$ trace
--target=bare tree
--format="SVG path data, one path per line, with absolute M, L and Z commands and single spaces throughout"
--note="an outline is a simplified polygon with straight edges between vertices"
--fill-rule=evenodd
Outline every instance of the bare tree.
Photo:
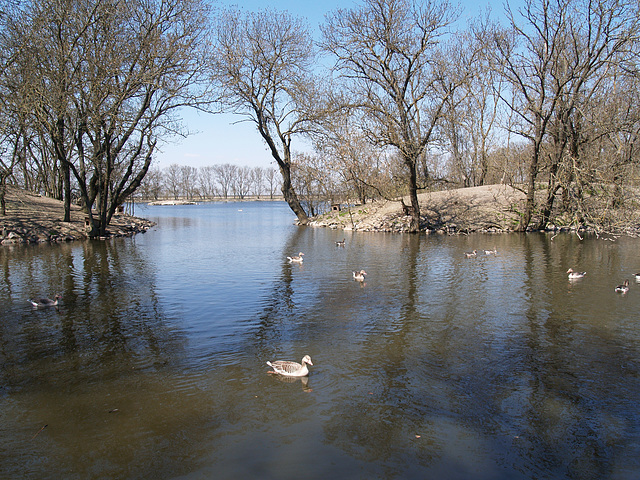
M 389 199 L 398 195 L 402 192 L 392 188 L 388 179 L 382 172 L 383 152 L 373 146 L 366 138 L 364 133 L 358 128 L 361 123 L 352 110 L 339 112 L 322 124 L 322 130 L 316 135 L 315 149 L 324 157 L 325 169 L 332 172 L 336 172 L 340 177 L 344 192 L 359 200 L 362 204 L 366 203 L 367 198 L 382 197 Z
M 252 179 L 251 168 L 247 166 L 242 166 L 244 167 L 239 167 L 235 170 L 235 174 L 232 181 L 232 188 L 234 195 L 241 199 L 243 199 L 248 195 L 252 188 L 251 183 Z
M 253 195 L 259 198 L 262 193 L 264 192 L 265 172 L 264 168 L 260 167 L 255 167 L 251 169 L 251 179 L 252 191 Z
M 277 177 L 276 169 L 270 168 L 266 168 L 265 175 L 266 181 L 268 185 L 269 195 L 270 199 L 273 199 L 274 195 L 279 184 Z
M 456 65 L 457 71 L 448 68 L 448 59 L 438 47 L 447 28 L 456 18 L 457 12 L 449 3 L 430 0 L 418 3 L 407 0 L 364 0 L 361 6 L 348 10 L 340 10 L 329 16 L 324 31 L 323 47 L 337 58 L 336 69 L 342 73 L 356 106 L 364 111 L 364 128 L 369 138 L 380 145 L 393 147 L 399 152 L 407 172 L 407 185 L 411 204 L 407 209 L 411 214 L 410 231 L 417 232 L 420 228 L 420 209 L 418 201 L 418 180 L 417 169 L 420 158 L 433 140 L 435 129 L 441 119 L 446 101 L 460 84 L 460 66 Z
M 327 200 L 333 198 L 336 187 L 336 177 L 331 168 L 327 168 L 326 164 L 318 154 L 300 153 L 296 155 L 295 171 L 296 169 L 296 186 L 307 209 L 313 217 L 321 212 L 321 207 L 327 205 Z
M 453 182 L 465 186 L 483 185 L 487 181 L 489 173 L 489 154 L 491 149 L 495 147 L 498 127 L 500 100 L 496 93 L 501 91 L 504 80 L 492 69 L 488 49 L 492 47 L 485 19 L 472 22 L 468 31 L 457 33 L 456 40 L 460 52 L 468 51 L 462 56 L 463 60 L 470 56 L 474 58 L 474 74 L 467 77 L 466 81 L 447 99 L 442 127 L 444 149 L 449 153 L 449 164 Z M 455 64 L 459 60 L 458 56 L 452 56 L 451 62 Z
M 163 179 L 165 188 L 168 194 L 172 196 L 174 200 L 178 200 L 182 193 L 181 170 L 181 166 L 177 164 L 172 164 L 164 169 Z
M 580 124 L 578 117 L 585 102 L 591 99 L 613 64 L 624 60 L 625 56 L 633 53 L 632 45 L 636 38 L 638 26 L 637 4 L 626 0 L 601 0 L 597 2 L 583 2 L 579 0 L 527 0 L 521 12 L 522 21 L 507 8 L 510 30 L 495 33 L 494 40 L 498 70 L 509 83 L 515 93 L 509 97 L 503 94 L 502 99 L 520 120 L 514 132 L 527 139 L 532 144 L 525 189 L 528 200 L 519 225 L 522 230 L 529 228 L 536 206 L 536 182 L 543 169 L 547 170 L 547 197 L 542 207 L 538 228 L 543 227 L 548 221 L 556 194 L 566 182 L 560 180 L 564 163 L 563 158 L 576 158 L 577 151 L 570 152 L 571 134 L 570 129 Z
M 181 190 L 184 194 L 188 200 L 192 200 L 197 193 L 198 177 L 198 172 L 196 168 L 191 166 L 180 166 L 180 180 Z
M 70 221 L 71 188 L 69 167 L 74 143 L 71 115 L 72 97 L 78 90 L 81 65 L 81 57 L 75 53 L 82 37 L 92 23 L 96 5 L 87 5 L 88 11 L 84 7 L 76 8 L 75 2 L 45 1 L 41 2 L 27 2 L 20 8 L 15 8 L 12 15 L 7 17 L 6 30 L 3 47 L 9 50 L 15 60 L 9 78 L 13 79 L 13 84 L 8 84 L 13 112 L 24 121 L 23 125 L 37 132 L 41 156 L 38 161 L 47 194 L 64 201 L 64 221 Z M 23 129 L 24 139 L 31 138 Z
M 228 164 L 223 164 L 221 165 L 215 165 L 214 168 L 215 179 L 220 187 L 220 191 L 222 195 L 226 200 L 232 188 L 232 184 L 234 180 L 238 168 L 236 165 Z
M 147 173 L 140 187 L 140 192 L 143 198 L 149 199 L 158 200 L 162 192 L 163 184 L 163 175 L 161 170 L 157 167 L 151 167 Z
M 162 136 L 180 131 L 178 120 L 173 114 L 178 108 L 203 102 L 203 50 L 205 43 L 207 6 L 200 0 L 134 0 L 126 2 L 115 0 L 65 1 L 27 2 L 22 14 L 13 19 L 13 39 L 23 67 L 21 101 L 30 106 L 33 127 L 38 127 L 39 138 L 48 146 L 61 170 L 66 201 L 70 198 L 69 171 L 73 176 L 92 226 L 90 235 L 104 235 L 114 212 L 140 185 L 150 166 L 156 147 Z
M 214 166 L 209 165 L 207 166 L 203 166 L 198 169 L 198 180 L 199 188 L 201 195 L 205 198 L 214 196 L 216 191 L 215 184 L 215 170 Z
M 306 133 L 309 122 L 313 117 L 308 105 L 313 105 L 314 82 L 310 75 L 314 65 L 314 52 L 312 39 L 304 22 L 285 13 L 268 10 L 244 13 L 236 10 L 221 11 L 215 29 L 217 35 L 211 68 L 215 83 L 220 88 L 222 102 L 226 109 L 254 123 L 260 135 L 267 145 L 280 170 L 282 177 L 282 191 L 285 199 L 297 217 L 300 224 L 307 224 L 308 217 L 299 200 L 292 182 L 292 166 L 291 143 L 294 138 Z

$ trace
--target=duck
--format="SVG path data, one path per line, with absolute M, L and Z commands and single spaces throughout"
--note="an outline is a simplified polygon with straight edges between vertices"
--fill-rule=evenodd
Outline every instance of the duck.
M 487 255 L 497 255 L 497 249 L 495 246 L 493 250 L 484 250 L 484 254 Z
M 570 267 L 567 271 L 568 277 L 570 279 L 574 279 L 583 278 L 586 274 L 586 272 L 577 272 L 575 271 L 571 268 Z
M 344 247 L 345 245 L 345 241 L 346 239 L 342 238 L 344 239 L 340 241 L 336 241 L 335 243 L 337 247 Z
M 623 284 L 616 286 L 615 291 L 616 292 L 620 293 L 625 294 L 629 291 L 629 281 L 627 280 L 625 280 Z
M 29 302 L 35 307 L 53 307 L 58 305 L 60 299 L 62 298 L 61 295 L 56 295 L 53 300 L 48 298 L 42 298 L 35 300 L 29 299 Z
M 470 252 L 464 252 L 465 257 L 468 258 L 475 258 L 477 255 L 477 250 L 474 250 Z
M 363 270 L 361 270 L 357 272 L 355 271 L 353 272 L 353 276 L 354 280 L 361 282 L 364 282 L 365 278 L 365 276 L 368 274 Z
M 298 263 L 302 263 L 303 261 L 303 257 L 304 253 L 300 252 L 297 256 L 289 257 L 287 257 L 287 258 L 289 262 Z
M 636 281 L 639 282 L 640 282 L 640 273 L 636 273 L 635 276 Z
M 309 371 L 307 365 L 313 365 L 313 364 L 309 355 L 305 355 L 302 359 L 300 363 L 289 361 L 278 360 L 273 362 L 267 361 L 266 363 L 274 370 L 267 373 L 281 375 L 289 377 L 303 377 L 308 375 Z

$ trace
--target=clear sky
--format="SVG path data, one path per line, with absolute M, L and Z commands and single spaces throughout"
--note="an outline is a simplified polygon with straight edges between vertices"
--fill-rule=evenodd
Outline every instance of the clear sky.
M 249 122 L 238 123 L 242 117 L 225 114 L 205 114 L 189 110 L 183 112 L 183 121 L 188 131 L 194 132 L 185 139 L 177 138 L 169 144 L 163 145 L 153 164 L 163 169 L 172 163 L 197 167 L 209 165 L 229 163 L 241 166 L 257 166 L 266 167 L 273 166 L 271 157 L 253 124 Z M 360 3 L 356 0 L 269 0 L 265 1 L 253 0 L 235 1 L 221 0 L 215 3 L 222 6 L 237 5 L 246 10 L 258 10 L 269 7 L 277 10 L 286 11 L 295 16 L 305 18 L 311 27 L 319 34 L 318 26 L 323 22 L 327 13 L 340 8 L 349 8 Z M 494 15 L 500 15 L 504 9 L 502 0 L 462 0 L 463 16 L 473 17 L 490 6 Z M 302 150 L 303 146 L 297 147 L 295 138 L 292 143 L 293 150 Z M 515 0 L 509 0 L 513 6 Z

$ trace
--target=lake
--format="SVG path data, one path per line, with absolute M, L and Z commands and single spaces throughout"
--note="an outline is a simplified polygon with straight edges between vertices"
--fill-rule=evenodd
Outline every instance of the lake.
M 55 479 L 225 479 L 248 478 L 273 479 L 634 479 L 640 476 L 640 288 L 633 275 L 640 270 L 639 238 L 579 238 L 574 234 L 526 234 L 438 236 L 348 232 L 295 226 L 293 213 L 281 202 L 231 202 L 200 205 L 137 207 L 136 214 L 157 222 L 157 227 L 135 237 L 54 245 L 3 247 L 0 251 L 0 478 Z M 267 360 L 299 360 L 308 353 L 314 362 L 309 377 L 287 381 L 268 373 Z M 62 294 L 60 307 L 34 309 L 27 299 Z M 584 278 L 570 282 L 565 271 L 570 267 L 588 272 Z M 628 278 L 631 290 L 623 296 L 613 289 Z M 285 257 L 304 252 L 303 264 L 289 263 Z M 365 283 L 353 281 L 353 270 L 367 271 Z M 479 250 L 476 258 L 465 258 L 464 251 Z M 496 247 L 495 256 L 482 253 Z M 345 237 L 345 247 L 334 244 Z

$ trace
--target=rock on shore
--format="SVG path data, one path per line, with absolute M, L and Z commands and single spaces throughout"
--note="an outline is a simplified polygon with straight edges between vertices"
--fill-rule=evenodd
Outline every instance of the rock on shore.
M 7 186 L 6 201 L 6 216 L 0 216 L 0 244 L 5 245 L 65 242 L 89 238 L 85 221 L 86 214 L 77 206 L 71 205 L 71 222 L 63 222 L 64 214 L 63 202 L 36 194 L 31 193 L 13 186 Z M 146 231 L 155 224 L 147 220 L 122 213 L 115 214 L 107 230 L 109 236 L 129 236 Z

